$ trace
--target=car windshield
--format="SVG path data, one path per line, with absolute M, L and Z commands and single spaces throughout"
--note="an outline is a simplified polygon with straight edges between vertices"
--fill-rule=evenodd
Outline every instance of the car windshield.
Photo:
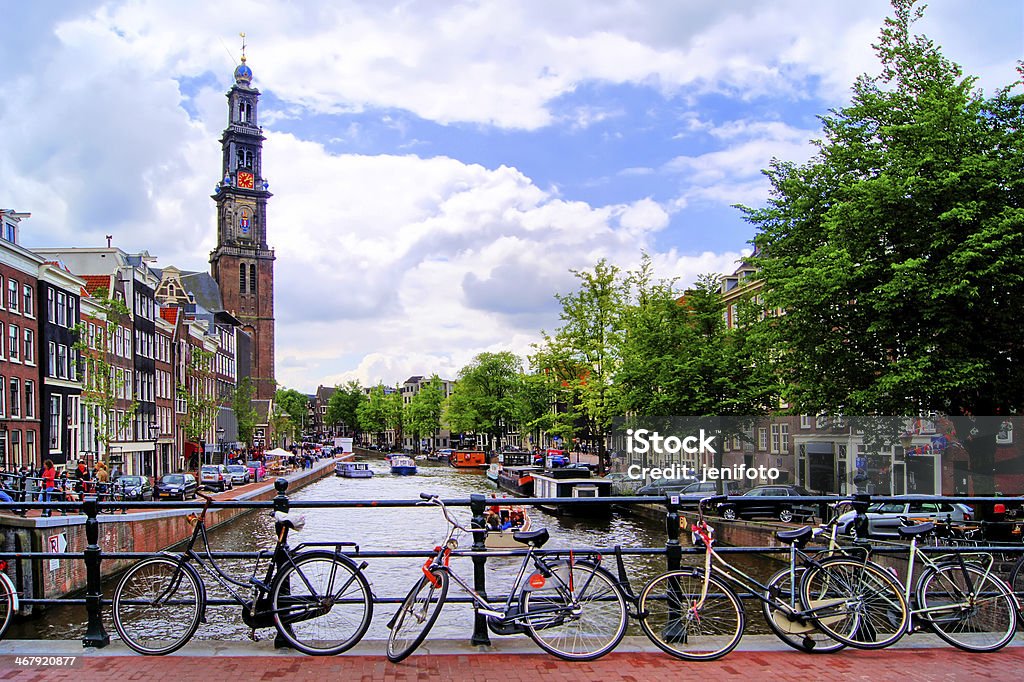
M 142 481 L 141 477 L 137 476 L 122 476 L 119 481 L 124 485 L 141 485 Z
M 240 465 L 232 465 L 228 467 L 228 471 L 239 473 L 244 473 L 246 470 L 246 468 Z
M 162 482 L 168 484 L 179 484 L 179 485 L 184 483 L 184 475 L 166 475 L 162 478 Z

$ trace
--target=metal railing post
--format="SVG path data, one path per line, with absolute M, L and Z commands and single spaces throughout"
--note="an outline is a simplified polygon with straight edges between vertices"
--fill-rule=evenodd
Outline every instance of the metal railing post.
M 275 480 L 274 485 L 278 494 L 273 498 L 274 512 L 288 513 L 290 509 L 290 502 L 287 495 L 288 481 L 285 477 L 280 477 Z M 276 632 L 274 642 L 275 648 L 290 648 L 291 644 L 275 629 Z M 286 562 L 286 558 L 282 553 L 277 553 L 273 558 L 275 565 L 275 572 L 280 572 L 283 568 Z M 282 590 L 284 594 L 290 594 L 290 585 L 283 585 Z
M 486 497 L 482 494 L 472 494 L 470 498 L 472 515 L 472 525 L 474 540 L 472 547 L 474 552 L 484 552 L 486 548 L 486 521 L 485 517 Z M 487 646 L 491 644 L 485 615 L 481 614 L 474 608 L 474 628 L 470 643 L 479 646 Z M 472 558 L 474 566 L 474 588 L 484 600 L 487 600 L 486 589 L 485 556 L 479 555 Z
M 679 538 L 680 525 L 679 500 L 678 496 L 668 495 L 666 499 L 666 567 L 667 571 L 677 570 L 680 566 L 682 553 Z
M 87 517 L 85 525 L 87 544 L 84 554 L 87 582 L 85 599 L 88 618 L 87 630 L 82 640 L 83 647 L 102 648 L 109 644 L 110 638 L 103 625 L 102 614 L 102 597 L 101 570 L 102 552 L 98 543 L 99 533 L 97 497 L 88 495 L 83 502 L 83 509 Z
M 858 493 L 853 495 L 851 505 L 855 513 L 853 524 L 855 539 L 859 541 L 867 541 L 869 534 L 869 523 L 866 511 L 870 503 L 871 495 L 864 493 Z

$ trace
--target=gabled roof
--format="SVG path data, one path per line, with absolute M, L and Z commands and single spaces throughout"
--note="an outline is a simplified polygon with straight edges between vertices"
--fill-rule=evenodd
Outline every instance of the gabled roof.
M 180 312 L 180 308 L 174 307 L 160 307 L 160 316 L 173 325 L 177 324 L 178 317 Z
M 90 295 L 94 295 L 99 289 L 104 289 L 109 291 L 110 283 L 110 275 L 80 275 L 81 279 L 85 280 L 86 284 L 86 289 Z
M 182 272 L 180 278 L 183 287 L 195 297 L 195 302 L 207 310 L 214 313 L 224 310 L 219 285 L 208 272 Z

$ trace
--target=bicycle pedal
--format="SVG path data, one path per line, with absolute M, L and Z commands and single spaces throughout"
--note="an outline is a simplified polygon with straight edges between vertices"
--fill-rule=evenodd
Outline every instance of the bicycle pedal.
M 248 637 L 251 641 L 256 642 L 260 641 L 255 629 L 251 629 L 248 635 Z

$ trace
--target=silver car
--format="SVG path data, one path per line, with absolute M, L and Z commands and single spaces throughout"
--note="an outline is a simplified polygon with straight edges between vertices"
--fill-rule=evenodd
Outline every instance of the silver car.
M 232 484 L 243 485 L 250 483 L 251 472 L 246 466 L 234 464 L 236 465 L 228 465 L 227 468 L 231 476 Z
M 868 518 L 868 531 L 870 537 L 898 537 L 898 529 L 901 524 L 901 517 L 917 521 L 943 522 L 948 519 L 955 523 L 970 521 L 975 517 L 972 508 L 965 504 L 959 503 L 920 501 L 911 501 L 882 502 L 870 504 L 865 513 Z M 853 535 L 855 512 L 851 511 L 840 515 L 838 522 L 838 531 L 844 534 Z M 906 495 L 897 497 L 928 497 L 919 495 L 911 496 Z

